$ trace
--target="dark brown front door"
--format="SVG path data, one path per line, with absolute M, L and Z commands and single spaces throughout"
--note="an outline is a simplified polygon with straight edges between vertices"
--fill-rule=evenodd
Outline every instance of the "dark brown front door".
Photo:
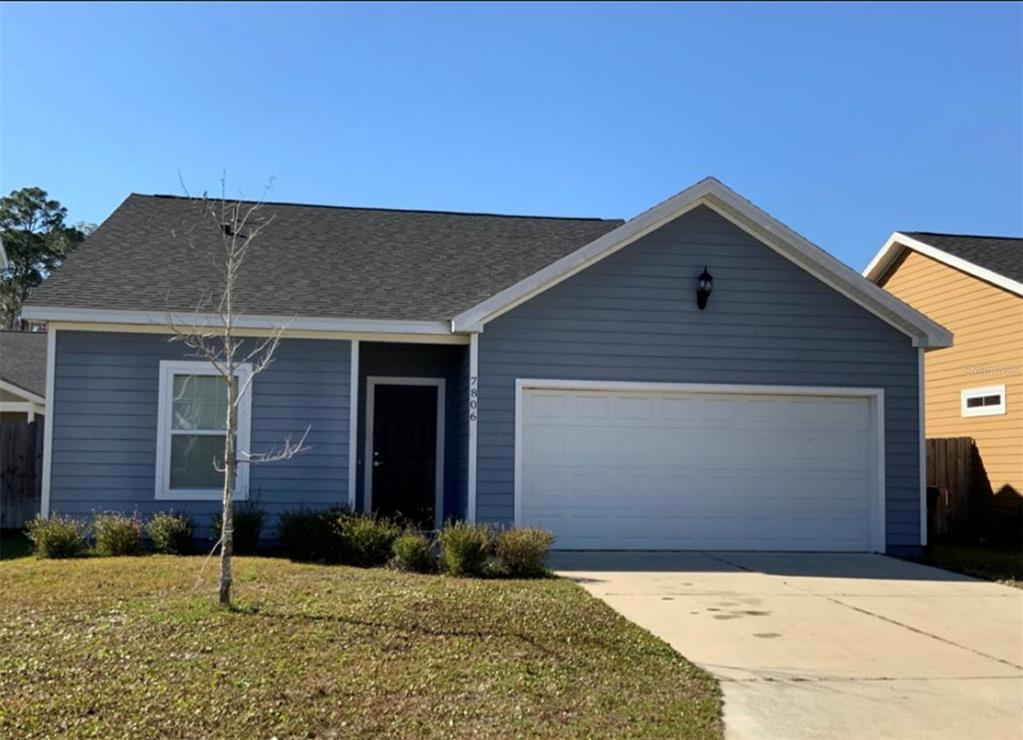
M 376 385 L 374 398 L 372 465 L 372 505 L 374 511 L 386 516 L 407 518 L 426 528 L 434 527 L 437 427 L 437 386 Z

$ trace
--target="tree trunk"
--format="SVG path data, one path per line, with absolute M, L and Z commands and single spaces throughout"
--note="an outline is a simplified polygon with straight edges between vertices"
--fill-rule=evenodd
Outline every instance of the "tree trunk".
M 222 536 L 220 566 L 219 603 L 223 606 L 230 606 L 231 601 L 233 541 L 233 510 L 235 483 L 237 475 L 237 437 L 236 428 L 237 424 L 236 405 L 238 388 L 232 367 L 228 381 L 227 414 L 225 436 L 223 510 L 221 532 Z

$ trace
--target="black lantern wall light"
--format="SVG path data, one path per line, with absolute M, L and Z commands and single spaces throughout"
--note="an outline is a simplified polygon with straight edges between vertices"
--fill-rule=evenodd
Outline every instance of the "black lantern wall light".
M 709 297 L 713 290 L 713 277 L 705 267 L 698 279 L 697 302 L 698 308 L 703 311 L 706 308 Z

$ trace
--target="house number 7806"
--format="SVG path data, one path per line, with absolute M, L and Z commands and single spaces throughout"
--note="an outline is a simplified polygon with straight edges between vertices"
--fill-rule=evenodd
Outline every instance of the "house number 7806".
M 471 376 L 470 379 L 469 402 L 469 422 L 476 422 L 478 417 L 478 376 Z

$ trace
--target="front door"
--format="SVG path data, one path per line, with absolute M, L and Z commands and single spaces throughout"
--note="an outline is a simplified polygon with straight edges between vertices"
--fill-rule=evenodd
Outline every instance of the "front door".
M 371 460 L 372 470 L 372 509 L 381 515 L 408 519 L 425 528 L 433 528 L 435 520 L 437 425 L 438 388 L 433 385 L 375 385 Z

